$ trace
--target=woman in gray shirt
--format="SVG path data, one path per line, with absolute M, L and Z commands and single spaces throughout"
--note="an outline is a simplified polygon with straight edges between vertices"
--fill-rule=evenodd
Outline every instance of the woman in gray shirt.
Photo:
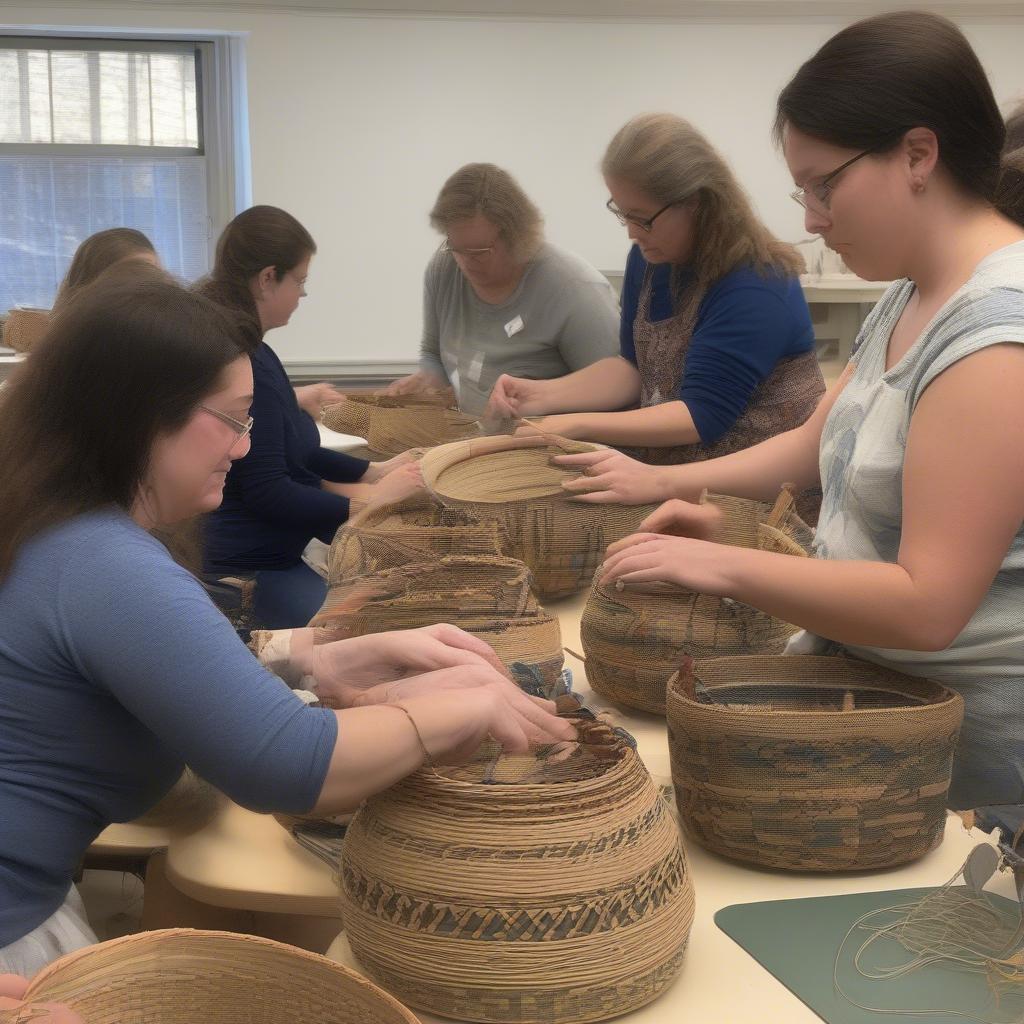
M 556 378 L 618 353 L 618 312 L 615 294 L 603 275 L 578 256 L 544 241 L 541 214 L 509 173 L 491 164 L 475 163 L 462 167 L 446 181 L 430 214 L 431 223 L 446 238 L 426 268 L 424 291 L 424 321 L 419 372 L 395 382 L 386 393 L 400 394 L 452 386 L 462 410 L 476 415 L 484 411 L 496 379 L 503 374 L 536 379 Z

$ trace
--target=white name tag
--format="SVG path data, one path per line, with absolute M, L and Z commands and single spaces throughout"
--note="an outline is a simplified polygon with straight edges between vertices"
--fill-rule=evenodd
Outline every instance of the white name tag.
M 473 359 L 468 367 L 466 375 L 468 380 L 475 384 L 479 383 L 483 371 L 484 361 L 484 356 L 478 353 Z
M 504 329 L 508 337 L 510 338 L 521 331 L 524 327 L 524 322 L 521 316 L 517 315 L 514 319 L 504 325 Z

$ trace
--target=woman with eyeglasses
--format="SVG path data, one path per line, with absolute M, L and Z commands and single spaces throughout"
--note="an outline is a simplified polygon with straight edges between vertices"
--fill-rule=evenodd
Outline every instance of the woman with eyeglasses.
M 983 68 L 960 29 L 939 15 L 904 12 L 867 19 L 842 30 L 803 65 L 778 98 L 776 130 L 807 224 L 864 279 L 895 281 L 865 321 L 852 360 L 810 421 L 757 447 L 698 466 L 652 469 L 616 453 L 569 459 L 588 475 L 573 485 L 587 501 L 669 501 L 632 537 L 611 548 L 605 570 L 608 580 L 663 580 L 748 604 L 806 628 L 798 649 L 836 650 L 911 674 L 937 679 L 961 691 L 966 709 L 948 802 L 955 808 L 1024 802 L 1024 363 L 1024 162 L 1020 153 L 1003 156 L 1005 127 Z M 783 481 L 824 487 L 815 560 L 743 550 L 694 538 L 707 532 L 706 511 L 692 504 L 702 488 L 769 500 Z
M 302 553 L 312 538 L 329 543 L 354 506 L 394 499 L 418 486 L 418 467 L 403 458 L 376 464 L 322 448 L 315 420 L 302 409 L 280 360 L 264 339 L 266 332 L 286 325 L 305 294 L 305 283 L 316 247 L 310 233 L 289 213 L 271 206 L 255 206 L 238 215 L 223 231 L 218 243 L 214 270 L 197 289 L 232 313 L 248 345 L 254 376 L 252 418 L 228 424 L 241 436 L 252 433 L 249 453 L 231 467 L 220 507 L 208 517 L 204 526 L 204 567 L 212 586 L 221 577 L 255 576 L 254 604 L 244 623 L 251 628 L 285 628 L 305 626 L 321 606 L 326 595 L 326 582 L 302 560 Z
M 451 763 L 472 753 L 488 735 L 514 751 L 575 736 L 550 702 L 529 697 L 514 685 L 489 646 L 450 625 L 313 645 L 311 629 L 295 630 L 265 655 L 274 675 L 251 654 L 200 585 L 150 533 L 217 508 L 231 463 L 246 457 L 255 384 L 249 344 L 224 308 L 177 285 L 155 268 L 113 270 L 73 297 L 30 358 L 15 370 L 0 406 L 0 905 L 0 972 L 29 978 L 51 960 L 96 941 L 72 881 L 88 847 L 108 824 L 132 820 L 155 805 L 180 777 L 184 763 L 240 804 L 259 811 L 342 813 L 430 761 Z M 307 706 L 281 680 L 308 685 L 339 711 Z
M 792 247 L 776 240 L 758 220 L 728 166 L 693 125 L 671 114 L 646 114 L 631 119 L 611 140 L 601 166 L 611 197 L 607 207 L 627 229 L 632 245 L 623 282 L 619 354 L 574 374 L 550 381 L 533 381 L 509 376 L 499 379 L 489 402 L 492 416 L 544 416 L 537 425 L 562 435 L 634 449 L 645 462 L 672 463 L 699 461 L 748 447 L 805 421 L 825 389 L 816 360 L 810 315 L 797 278 L 803 261 Z
M 496 380 L 504 373 L 539 379 L 558 377 L 594 363 L 616 352 L 617 307 L 614 293 L 606 278 L 581 258 L 544 240 L 542 215 L 510 174 L 492 164 L 478 163 L 463 166 L 446 181 L 430 214 L 431 225 L 446 238 L 426 269 L 424 289 L 424 320 L 419 372 L 395 382 L 385 393 L 399 394 L 452 387 L 462 410 L 475 416 L 483 412 Z

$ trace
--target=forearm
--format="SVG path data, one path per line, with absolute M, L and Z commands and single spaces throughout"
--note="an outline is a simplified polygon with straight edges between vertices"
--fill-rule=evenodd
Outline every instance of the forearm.
M 797 557 L 738 548 L 729 550 L 722 563 L 724 595 L 839 643 L 861 646 L 925 651 L 944 649 L 955 637 L 948 625 L 950 618 L 934 588 L 917 579 L 900 564 L 866 561 L 844 561 Z
M 613 356 L 599 361 L 563 377 L 542 382 L 542 415 L 567 412 L 585 412 L 622 409 L 637 403 L 640 396 L 640 384 L 639 373 L 631 363 L 619 356 Z
M 344 710 L 336 713 L 338 721 L 338 737 L 323 786 L 313 812 L 320 814 L 334 814 L 356 809 L 364 799 L 388 788 L 420 767 L 426 758 L 424 743 L 429 743 L 432 733 L 425 716 L 421 726 L 418 706 L 423 700 L 410 700 L 408 713 L 397 707 L 384 704 Z M 409 716 L 413 714 L 417 715 L 415 727 Z M 418 733 L 418 729 L 423 733 L 423 744 Z
M 619 446 L 637 446 L 670 447 L 698 443 L 700 438 L 688 409 L 682 401 L 673 401 L 645 408 L 616 412 L 588 412 L 544 418 L 538 425 L 555 433 L 575 439 L 599 442 Z
M 677 498 L 696 500 L 705 488 L 713 492 L 773 502 L 784 484 L 793 484 L 798 491 L 819 485 L 818 454 L 819 434 L 806 425 L 778 435 L 750 448 L 716 459 L 659 469 L 664 499 Z

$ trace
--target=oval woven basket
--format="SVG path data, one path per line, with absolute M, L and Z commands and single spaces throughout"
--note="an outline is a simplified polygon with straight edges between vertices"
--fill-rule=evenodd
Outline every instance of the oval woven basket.
M 442 506 L 428 494 L 422 493 L 400 503 L 382 507 L 356 517 L 340 528 L 331 545 L 328 557 L 328 585 L 334 586 L 360 576 L 417 562 L 431 561 L 448 555 L 505 555 L 509 545 L 498 523 L 492 520 L 480 521 L 467 512 Z
M 479 520 L 498 520 L 509 539 L 511 555 L 525 562 L 533 572 L 538 595 L 545 600 L 570 595 L 588 587 L 608 545 L 632 532 L 654 510 L 655 505 L 589 504 L 574 502 L 561 485 L 564 480 L 578 476 L 577 471 L 554 466 L 550 460 L 555 455 L 596 450 L 593 445 L 546 436 L 542 438 L 497 436 L 448 444 L 426 452 L 420 463 L 426 485 L 444 505 L 468 511 Z
M 454 405 L 452 397 L 442 394 L 427 393 L 398 397 L 375 395 L 351 395 L 343 402 L 327 407 L 322 414 L 324 425 L 333 430 L 366 438 L 368 449 L 385 457 L 395 456 L 413 448 L 433 446 L 480 434 L 478 420 L 460 412 Z
M 805 656 L 749 657 L 711 659 L 685 666 L 669 681 L 667 714 L 673 779 L 680 818 L 687 833 L 711 850 L 731 858 L 777 868 L 817 871 L 837 871 L 885 868 L 917 859 L 938 845 L 943 838 L 946 797 L 963 709 L 962 696 L 938 684 L 853 659 Z
M 569 761 L 556 762 L 551 755 L 487 758 L 447 774 L 420 771 L 362 807 L 345 836 L 341 873 L 343 914 L 351 947 L 367 975 L 412 1006 L 461 1020 L 550 1024 L 601 1020 L 622 1014 L 654 999 L 670 984 L 680 967 L 694 916 L 693 887 L 676 826 L 634 749 L 605 747 L 612 754 L 593 756 L 584 744 Z
M 227 932 L 174 929 L 139 933 L 95 945 L 63 957 L 36 975 L 27 991 L 28 1006 L 12 1019 L 27 1024 L 39 1014 L 31 1005 L 48 1001 L 67 1004 L 91 1024 L 280 1024 L 417 1024 L 417 1018 L 396 1000 L 357 973 L 316 954 L 267 939 Z
M 490 644 L 523 688 L 537 695 L 551 696 L 564 691 L 561 676 L 564 660 L 559 622 L 541 606 L 531 589 L 531 572 L 520 561 L 490 554 L 486 556 L 444 556 L 429 562 L 412 563 L 353 579 L 330 589 L 323 606 L 309 624 L 316 629 L 315 642 L 328 642 L 345 637 L 426 626 L 446 622 L 462 628 Z
M 669 591 L 619 590 L 595 580 L 581 619 L 581 640 L 586 660 L 587 680 L 594 692 L 612 701 L 655 714 L 665 714 L 666 684 L 685 656 L 696 659 L 751 654 L 780 654 L 797 628 L 751 606 L 680 588 Z M 783 530 L 757 520 L 771 512 L 770 506 L 738 499 L 710 499 L 724 510 L 725 526 L 722 541 L 802 557 L 807 553 Z
M 48 310 L 21 308 L 16 308 L 9 311 L 3 323 L 3 330 L 0 341 L 4 346 L 27 354 L 45 334 L 50 324 L 50 314 Z

